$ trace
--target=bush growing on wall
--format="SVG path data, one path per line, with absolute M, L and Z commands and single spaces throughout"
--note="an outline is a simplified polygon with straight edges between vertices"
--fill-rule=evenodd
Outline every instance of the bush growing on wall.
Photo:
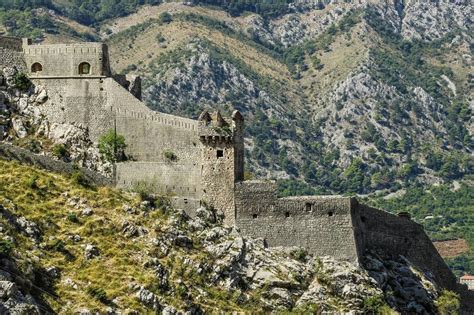
M 166 149 L 168 150 L 164 150 L 163 153 L 164 157 L 170 161 L 176 161 L 177 159 L 177 157 L 175 153 L 170 150 Z
M 118 162 L 126 160 L 125 151 L 126 145 L 124 136 L 118 134 L 113 130 L 109 130 L 106 134 L 102 135 L 99 139 L 99 152 L 102 156 L 104 160 L 111 162 Z

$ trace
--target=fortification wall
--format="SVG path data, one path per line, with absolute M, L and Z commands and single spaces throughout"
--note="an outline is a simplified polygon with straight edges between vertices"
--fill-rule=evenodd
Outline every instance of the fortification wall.
M 22 51 L 22 40 L 17 38 L 8 37 L 0 36 L 0 71 L 5 67 L 16 67 L 20 72 L 26 72 L 26 65 Z
M 105 82 L 107 94 L 107 105 L 114 114 L 117 133 L 124 135 L 128 146 L 125 153 L 133 160 L 130 162 L 117 164 L 116 173 L 117 184 L 121 187 L 130 187 L 141 181 L 147 182 L 158 193 L 182 197 L 174 201 L 176 205 L 186 210 L 190 210 L 187 205 L 195 205 L 197 200 L 202 197 L 201 166 L 201 156 L 202 144 L 199 140 L 197 133 L 197 121 L 152 111 L 144 104 L 111 78 L 106 78 Z M 174 158 L 166 157 L 165 152 L 172 153 Z
M 364 205 L 360 204 L 356 206 L 353 220 L 360 242 L 362 254 L 366 250 L 372 250 L 387 255 L 391 255 L 395 256 L 402 255 L 421 269 L 426 271 L 430 271 L 437 283 L 448 289 L 455 290 L 457 286 L 455 277 L 443 260 L 421 226 L 407 218 L 401 217 Z
M 98 78 L 31 78 L 34 84 L 44 86 L 48 94 L 48 99 L 45 103 L 41 105 L 41 110 L 51 123 L 71 123 L 88 128 L 90 137 L 93 141 L 97 141 L 99 137 L 114 126 L 114 114 L 111 109 L 106 106 L 108 93 L 105 89 L 104 79 Z
M 341 260 L 358 261 L 358 251 L 353 229 L 351 216 L 353 199 L 340 197 L 304 197 L 276 198 L 276 184 L 271 182 L 251 182 L 236 183 L 236 224 L 245 235 L 264 238 L 269 246 L 299 246 L 303 247 L 313 254 L 319 256 L 331 256 Z
M 84 75 L 99 76 L 105 76 L 110 75 L 107 47 L 104 43 L 90 43 L 59 44 L 41 45 L 29 45 L 25 44 L 23 47 L 24 55 L 28 69 L 30 75 L 37 76 L 57 76 L 61 77 L 70 76 L 76 76 L 80 75 L 79 70 L 79 65 L 84 62 L 90 64 L 90 72 Z M 31 67 L 34 63 L 38 63 L 42 65 L 42 71 L 31 73 Z
M 1 157 L 7 160 L 15 160 L 25 164 L 27 164 L 55 172 L 69 175 L 73 173 L 76 169 L 71 163 L 67 163 L 62 161 L 58 161 L 46 156 L 35 154 L 28 150 L 5 143 L 0 143 L 0 157 Z M 112 180 L 88 169 L 84 168 L 80 168 L 80 169 L 88 181 L 96 185 L 112 185 L 114 184 Z
M 173 165 L 185 165 L 190 168 L 199 168 L 198 164 L 201 159 L 201 151 L 202 145 L 198 138 L 197 129 L 197 121 L 189 119 L 152 111 L 144 104 L 132 95 L 114 80 L 109 78 L 105 79 L 107 94 L 107 106 L 111 108 L 116 118 L 116 124 L 117 132 L 124 135 L 129 145 L 127 152 L 134 160 L 152 162 L 157 162 L 168 163 L 171 161 L 165 156 L 164 151 L 168 151 L 174 153 L 176 157 Z
M 198 168 L 191 169 L 186 165 L 162 162 L 125 162 L 116 164 L 117 180 L 118 187 L 128 188 L 132 187 L 137 183 L 141 181 L 147 182 L 150 187 L 159 194 L 173 196 L 180 196 L 187 197 L 191 199 L 199 199 L 202 194 L 200 173 Z

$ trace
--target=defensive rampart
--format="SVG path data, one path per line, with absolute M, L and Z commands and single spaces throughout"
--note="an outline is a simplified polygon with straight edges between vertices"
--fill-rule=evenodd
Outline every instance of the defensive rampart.
M 395 256 L 402 255 L 417 266 L 426 271 L 430 271 L 437 283 L 454 291 L 457 286 L 455 277 L 445 263 L 424 231 L 422 226 L 405 217 L 401 217 L 364 205 L 356 203 L 353 213 L 353 222 L 356 232 L 356 236 L 361 253 L 370 250 L 389 255 Z
M 272 182 L 249 181 L 236 184 L 236 224 L 244 234 L 264 238 L 269 246 L 301 246 L 317 256 L 332 256 L 336 258 L 357 261 L 359 255 L 354 234 L 351 218 L 353 199 L 333 196 L 317 197 L 310 196 L 306 197 L 276 198 L 276 184 Z
M 244 234 L 264 238 L 269 246 L 302 246 L 316 256 L 328 256 L 351 261 L 361 261 L 365 252 L 374 251 L 381 254 L 395 257 L 402 255 L 422 270 L 431 272 L 436 282 L 446 288 L 455 290 L 457 286 L 455 278 L 438 253 L 421 226 L 408 218 L 394 215 L 384 211 L 360 204 L 353 198 L 340 197 L 334 196 L 277 198 L 275 183 L 270 182 L 250 181 L 236 184 L 235 200 L 236 208 L 236 224 Z

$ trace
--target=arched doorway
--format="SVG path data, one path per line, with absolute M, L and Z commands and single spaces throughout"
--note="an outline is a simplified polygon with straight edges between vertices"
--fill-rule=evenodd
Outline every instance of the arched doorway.
M 31 68 L 31 72 L 34 73 L 41 72 L 43 67 L 42 66 L 40 63 L 36 62 L 32 64 Z
M 91 66 L 90 64 L 86 62 L 81 62 L 83 63 L 79 64 L 79 74 L 90 74 L 91 70 Z

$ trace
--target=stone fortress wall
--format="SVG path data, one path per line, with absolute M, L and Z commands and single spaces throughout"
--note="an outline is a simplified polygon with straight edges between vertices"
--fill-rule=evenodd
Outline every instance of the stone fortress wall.
M 63 44 L 33 45 L 28 41 L 24 41 L 23 50 L 26 62 L 29 67 L 30 75 L 41 77 L 44 76 L 70 77 L 85 75 L 92 76 L 110 76 L 110 72 L 107 47 L 104 43 L 85 43 Z M 34 69 L 37 64 L 41 65 L 41 69 Z M 89 65 L 87 69 L 80 67 L 85 64 Z
M 26 71 L 26 65 L 23 52 L 23 44 L 22 39 L 12 37 L 0 36 L 0 70 L 11 65 L 15 65 L 18 69 L 22 71 Z
M 397 216 L 359 204 L 356 199 L 336 196 L 310 196 L 278 198 L 275 182 L 244 181 L 243 175 L 244 163 L 244 118 L 236 111 L 231 118 L 222 118 L 219 113 L 211 114 L 204 111 L 197 121 L 153 111 L 140 101 L 139 86 L 124 77 L 112 77 L 109 70 L 107 49 L 105 45 L 96 43 L 87 43 L 68 45 L 34 45 L 24 40 L 23 45 L 25 68 L 34 84 L 44 86 L 48 92 L 48 99 L 41 108 L 51 122 L 76 124 L 88 127 L 90 138 L 95 141 L 111 128 L 126 137 L 128 161 L 116 164 L 115 181 L 117 186 L 127 188 L 138 182 L 146 182 L 154 187 L 157 192 L 164 193 L 174 197 L 175 205 L 188 211 L 195 209 L 202 201 L 224 212 L 226 224 L 237 226 L 245 236 L 263 237 L 268 246 L 302 246 L 315 255 L 326 255 L 341 259 L 360 262 L 368 249 L 394 255 L 403 255 L 422 269 L 431 270 L 437 280 L 447 288 L 455 287 L 454 277 L 437 252 L 420 226 L 407 218 Z M 88 62 L 91 66 L 89 74 L 79 74 L 79 63 Z M 60 61 L 66 65 L 64 72 L 51 64 Z M 33 73 L 33 63 L 41 63 L 42 69 Z M 18 52 L 18 41 L 12 41 L 12 51 Z M 176 158 L 170 160 L 164 152 L 172 152 Z M 129 90 L 133 84 L 135 93 Z
M 395 257 L 402 255 L 421 269 L 431 272 L 437 283 L 452 290 L 457 289 L 456 279 L 439 254 L 421 226 L 407 217 L 394 215 L 359 203 L 356 198 L 332 196 L 304 196 L 281 198 L 277 197 L 276 182 L 247 181 L 236 184 L 236 224 L 244 234 L 262 238 L 266 241 L 268 246 L 280 246 L 284 247 L 301 246 L 317 256 L 330 256 L 340 259 L 361 262 L 366 251 L 373 251 L 382 255 Z

